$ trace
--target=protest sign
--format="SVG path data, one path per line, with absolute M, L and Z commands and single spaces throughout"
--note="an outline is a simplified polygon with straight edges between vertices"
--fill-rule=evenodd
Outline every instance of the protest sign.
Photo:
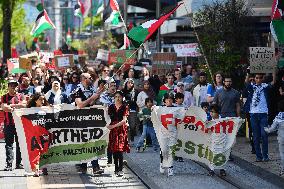
M 110 65 L 115 64 L 113 65 L 119 66 L 125 63 L 125 67 L 128 68 L 132 65 L 134 65 L 137 61 L 137 56 L 135 53 L 130 59 L 129 57 L 136 51 L 132 50 L 122 50 L 112 49 L 109 54 L 109 63 Z
M 198 43 L 189 43 L 187 44 L 173 44 L 174 49 L 177 54 L 177 57 L 197 57 L 201 56 L 201 55 L 200 51 L 198 47 Z
M 108 134 L 109 130 L 105 127 L 107 123 L 109 123 L 104 107 L 98 106 L 90 108 L 78 109 L 72 105 L 63 104 L 52 107 L 30 108 L 18 109 L 13 112 L 13 117 L 15 121 L 16 130 L 18 135 L 19 141 L 24 167 L 27 172 L 31 172 L 35 167 L 38 161 L 40 167 L 45 167 L 52 164 L 73 163 L 87 162 L 97 157 L 104 156 L 106 152 L 108 139 Z
M 108 61 L 109 59 L 109 51 L 107 50 L 99 49 L 97 55 L 96 59 L 103 60 L 104 61 Z
M 20 56 L 27 54 L 28 54 L 26 44 L 25 42 L 21 42 L 17 44 L 16 47 L 17 54 Z
M 176 65 L 177 54 L 175 53 L 154 53 L 153 55 L 152 72 L 154 74 L 160 75 L 164 75 L 168 72 L 175 69 Z
M 165 130 L 168 124 L 173 124 L 177 125 L 177 142 L 174 148 L 175 154 L 176 156 L 185 158 L 200 162 L 205 164 L 212 169 L 220 169 L 225 165 L 229 158 L 230 152 L 235 142 L 237 132 L 244 120 L 239 118 L 225 118 L 212 121 L 206 123 L 206 113 L 199 107 L 192 107 L 187 110 L 183 108 L 162 107 L 154 108 L 152 115 L 152 119 L 159 143 L 163 140 L 159 140 L 159 138 L 166 133 Z M 182 116 L 184 117 L 174 118 L 175 113 Z
M 30 58 L 27 58 L 19 57 L 19 68 L 27 70 L 32 70 L 32 63 Z
M 61 56 L 57 56 L 53 57 L 55 58 L 55 64 L 57 68 L 61 68 L 72 67 L 74 66 L 74 61 L 73 54 L 67 55 L 66 54 Z
M 50 63 L 50 59 L 54 58 L 54 53 L 52 52 L 39 52 L 39 58 L 41 63 Z
M 277 63 L 276 64 L 275 53 L 275 48 L 265 47 L 251 47 L 249 48 L 250 52 L 250 73 L 273 73 L 275 67 Z

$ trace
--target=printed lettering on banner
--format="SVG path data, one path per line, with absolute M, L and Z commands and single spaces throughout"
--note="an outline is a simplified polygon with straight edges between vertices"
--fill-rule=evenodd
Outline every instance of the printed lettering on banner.
M 72 105 L 67 105 L 66 104 L 52 107 L 30 108 L 16 110 L 13 114 L 22 154 L 24 167 L 27 172 L 30 172 L 36 165 L 36 160 L 38 160 L 40 167 L 53 164 L 66 163 L 77 163 L 89 161 L 98 157 L 105 156 L 107 147 L 109 130 L 105 127 L 109 120 L 104 107 L 98 106 L 90 108 L 78 109 Z
M 235 142 L 237 132 L 244 120 L 239 118 L 225 118 L 207 122 L 206 119 L 206 113 L 199 107 L 191 107 L 187 110 L 180 108 L 179 109 L 167 107 L 162 107 L 154 110 L 152 113 L 152 120 L 159 141 L 159 137 L 164 134 L 163 130 L 167 127 L 164 127 L 169 124 L 175 124 L 177 127 L 177 142 L 173 149 L 176 156 L 186 158 L 206 164 L 210 169 L 220 169 L 225 165 L 229 158 L 230 152 Z M 170 119 L 173 114 L 173 110 L 183 116 L 182 118 Z

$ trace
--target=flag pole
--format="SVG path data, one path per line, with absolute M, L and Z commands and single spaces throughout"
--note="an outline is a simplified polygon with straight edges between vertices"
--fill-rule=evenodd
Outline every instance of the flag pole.
M 194 26 L 192 26 L 194 33 L 197 39 L 198 43 L 200 47 L 201 54 L 203 54 L 205 61 L 209 71 L 210 76 L 215 86 L 216 86 L 216 84 L 211 70 L 210 67 L 207 57 L 204 52 L 202 45 L 200 41 L 199 36 Z M 186 6 L 186 2 L 185 4 L 184 0 L 182 0 L 183 3 L 188 16 L 191 20 L 192 23 L 193 17 L 194 16 L 190 16 L 190 14 Z

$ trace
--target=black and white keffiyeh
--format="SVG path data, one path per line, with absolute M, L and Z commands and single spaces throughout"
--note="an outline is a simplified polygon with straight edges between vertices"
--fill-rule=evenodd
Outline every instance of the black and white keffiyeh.
M 263 83 L 260 85 L 253 85 L 253 93 L 252 104 L 255 108 L 256 107 L 258 106 L 261 99 L 260 100 L 261 96 L 261 95 L 264 91 L 264 89 L 269 85 L 264 83 Z

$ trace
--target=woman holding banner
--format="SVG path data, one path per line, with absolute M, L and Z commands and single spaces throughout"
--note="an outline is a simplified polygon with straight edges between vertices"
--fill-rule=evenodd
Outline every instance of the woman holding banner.
M 124 103 L 123 105 L 123 94 L 120 90 L 114 93 L 115 103 L 110 105 L 108 109 L 108 113 L 110 117 L 111 121 L 110 125 L 107 125 L 107 128 L 110 129 L 109 138 L 108 151 L 112 152 L 115 166 L 115 172 L 116 176 L 120 177 L 124 176 L 122 171 L 123 167 L 123 152 L 128 152 L 129 154 L 130 150 L 128 141 L 127 122 L 127 116 L 129 115 L 128 108 Z
M 27 108 L 36 107 L 49 106 L 49 104 L 44 95 L 44 94 L 36 92 L 31 98 L 28 102 L 27 104 Z M 40 149 L 42 150 L 38 150 L 38 156 L 33 160 L 32 161 L 32 169 L 34 173 L 34 177 L 38 177 L 40 176 L 39 169 L 39 164 L 40 156 L 44 149 Z M 46 168 L 43 168 L 42 171 L 43 174 L 46 175 L 48 174 Z

